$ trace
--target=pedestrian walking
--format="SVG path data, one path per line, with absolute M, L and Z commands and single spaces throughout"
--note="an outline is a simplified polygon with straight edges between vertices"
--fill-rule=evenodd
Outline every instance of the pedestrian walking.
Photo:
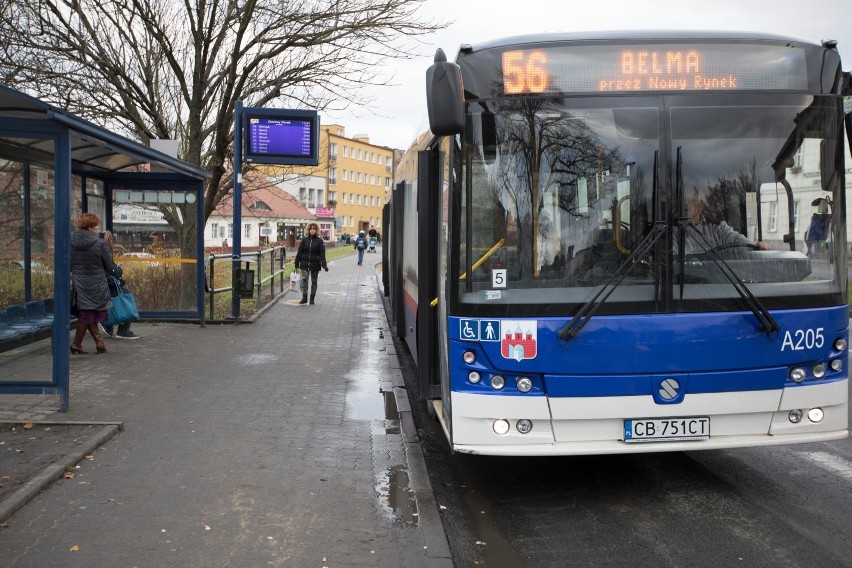
M 320 269 L 328 270 L 324 242 L 319 233 L 319 226 L 315 223 L 310 223 L 307 227 L 307 235 L 301 241 L 294 262 L 296 270 L 301 270 L 301 285 L 302 297 L 299 304 L 315 304 L 315 298 L 317 289 L 318 275 Z M 311 281 L 310 300 L 308 300 L 308 281 L 309 277 Z
M 362 265 L 364 253 L 368 246 L 367 239 L 363 230 L 361 230 L 358 236 L 355 241 L 354 246 L 356 248 L 358 255 L 358 266 Z
M 116 265 L 106 241 L 98 235 L 100 223 L 99 218 L 91 213 L 83 213 L 77 223 L 78 229 L 73 232 L 70 240 L 72 285 L 76 294 L 79 311 L 74 339 L 70 346 L 71 354 L 82 354 L 87 353 L 81 346 L 87 330 L 95 341 L 97 353 L 105 353 L 106 349 L 98 324 L 107 320 L 107 311 L 111 298 L 105 272 L 121 277 L 121 268 Z

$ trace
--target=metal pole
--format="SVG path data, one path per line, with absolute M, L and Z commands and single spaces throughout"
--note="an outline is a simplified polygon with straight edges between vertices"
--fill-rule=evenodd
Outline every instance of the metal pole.
M 243 152 L 242 143 L 242 102 L 238 100 L 235 103 L 234 144 L 233 207 L 233 221 L 232 284 L 232 315 L 236 326 L 239 322 L 240 312 L 239 261 L 241 254 L 241 207 L 242 163 Z

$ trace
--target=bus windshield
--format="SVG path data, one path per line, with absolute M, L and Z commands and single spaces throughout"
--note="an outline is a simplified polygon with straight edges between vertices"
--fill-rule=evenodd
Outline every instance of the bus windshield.
M 519 315 L 536 313 L 553 304 L 583 305 L 621 269 L 623 277 L 599 314 L 743 309 L 742 298 L 722 272 L 724 262 L 761 302 L 771 308 L 841 305 L 846 282 L 844 246 L 844 224 L 832 216 L 841 214 L 842 139 L 838 127 L 840 109 L 838 98 L 780 94 L 698 95 L 574 98 L 510 98 L 469 103 L 468 128 L 463 142 L 458 251 L 458 300 L 473 311 L 490 312 L 488 306 L 514 306 Z M 653 248 L 639 258 L 630 254 L 657 224 L 665 229 Z

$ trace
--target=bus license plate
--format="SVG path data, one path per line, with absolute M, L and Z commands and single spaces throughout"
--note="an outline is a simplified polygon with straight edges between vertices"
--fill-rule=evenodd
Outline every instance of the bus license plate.
M 624 442 L 656 442 L 705 440 L 710 438 L 710 417 L 681 417 L 679 418 L 641 419 L 624 420 Z

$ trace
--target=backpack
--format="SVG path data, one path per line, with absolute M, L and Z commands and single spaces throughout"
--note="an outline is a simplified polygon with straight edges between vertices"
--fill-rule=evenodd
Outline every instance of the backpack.
M 365 249 L 365 240 L 359 237 L 358 241 L 357 242 L 357 247 L 360 251 L 361 250 Z

